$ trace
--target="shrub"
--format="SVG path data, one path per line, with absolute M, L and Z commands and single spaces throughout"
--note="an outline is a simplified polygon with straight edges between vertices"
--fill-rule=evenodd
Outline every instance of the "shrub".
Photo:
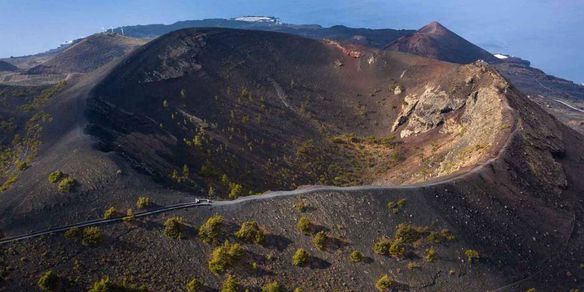
M 237 279 L 233 275 L 229 275 L 224 282 L 220 292 L 237 292 L 239 289 L 240 284 L 239 283 Z
M 381 255 L 386 255 L 386 256 L 390 254 L 390 248 L 392 244 L 392 242 L 390 238 L 384 236 L 376 241 L 374 244 L 373 249 L 374 252 Z
M 418 264 L 414 262 L 410 262 L 407 264 L 407 268 L 410 270 L 418 269 L 422 267 Z
M 285 291 L 284 287 L 280 286 L 278 282 L 276 281 L 274 281 L 263 286 L 261 290 L 263 292 L 283 292 Z
M 402 223 L 398 225 L 398 226 L 395 233 L 395 237 L 396 239 L 400 239 L 403 243 L 408 244 L 410 244 L 416 241 L 422 237 L 423 231 L 419 228 L 413 227 L 413 226 L 409 224 Z
M 241 226 L 240 230 L 235 233 L 235 236 L 239 239 L 245 241 L 243 242 L 262 244 L 265 240 L 265 235 L 263 231 L 259 227 L 256 221 L 245 221 Z
M 310 254 L 305 250 L 301 248 L 297 249 L 293 257 L 293 264 L 296 266 L 303 266 L 307 264 L 309 262 L 310 258 Z
M 82 240 L 82 244 L 86 246 L 95 246 L 102 242 L 103 240 L 103 235 L 101 229 L 98 227 L 92 226 L 94 227 L 88 227 L 84 229 L 83 230 Z
M 127 222 L 131 222 L 135 220 L 135 214 L 132 208 L 128 208 L 127 210 L 127 214 L 126 215 L 123 219 L 123 221 Z
M 432 247 L 431 247 L 425 250 L 425 260 L 428 262 L 433 262 L 437 255 L 437 251 Z
M 480 258 L 480 256 L 478 251 L 473 249 L 466 249 L 464 252 L 464 253 L 468 260 L 468 262 L 472 264 L 474 262 L 478 261 Z
M 388 275 L 387 274 L 382 276 L 377 280 L 375 287 L 380 291 L 388 291 L 395 285 L 395 281 Z
M 294 289 L 294 292 L 303 292 L 305 291 L 301 288 L 298 287 Z
M 205 242 L 209 244 L 218 242 L 222 234 L 221 228 L 223 225 L 224 217 L 220 215 L 213 215 L 202 225 L 200 227 L 198 233 L 203 242 Z
M 64 174 L 62 171 L 58 170 L 49 174 L 48 179 L 49 182 L 52 183 L 56 183 L 60 181 L 64 176 Z
M 363 254 L 361 252 L 354 250 L 354 252 L 353 250 L 349 256 L 349 260 L 354 263 L 357 263 L 362 261 L 363 259 Z
M 323 231 L 319 231 L 321 232 L 316 233 L 312 241 L 315 247 L 320 250 L 324 250 L 325 246 L 326 246 L 327 236 L 325 232 Z
M 72 191 L 72 190 L 76 184 L 76 180 L 72 178 L 68 177 L 64 177 L 59 183 L 58 186 L 58 190 L 61 192 L 68 192 Z
M 105 211 L 103 217 L 105 219 L 109 219 L 117 216 L 117 209 L 115 207 L 111 207 Z
M 129 285 L 125 283 L 119 284 L 110 281 L 109 277 L 105 277 L 97 281 L 96 281 L 88 291 L 89 292 L 146 292 L 149 290 L 143 285 L 139 287 L 135 285 Z
M 180 239 L 184 238 L 184 234 L 183 229 L 184 229 L 183 218 L 178 216 L 174 216 L 167 219 L 166 220 L 164 224 L 165 229 L 164 230 L 164 234 L 169 237 L 172 238 L 176 239 Z
M 303 216 L 302 218 L 301 216 L 296 226 L 298 230 L 304 233 L 305 234 L 310 234 L 312 229 L 312 224 L 308 218 Z
M 448 229 L 444 229 L 439 232 L 430 232 L 430 233 L 426 238 L 427 242 L 438 244 L 444 241 L 451 241 L 455 239 L 455 236 Z
M 240 245 L 236 243 L 231 244 L 228 240 L 223 245 L 218 247 L 213 250 L 211 258 L 208 263 L 208 266 L 211 271 L 217 274 L 221 274 L 234 265 L 243 257 L 244 251 Z
M 405 199 L 401 199 L 397 201 L 389 201 L 387 204 L 388 208 L 394 213 L 398 213 L 400 210 L 401 209 L 406 206 L 407 202 L 407 200 Z
M 200 291 L 201 287 L 202 289 L 202 284 L 197 278 L 193 278 L 192 280 L 187 283 L 186 288 L 187 292 L 195 292 Z
M 151 206 L 152 204 L 152 202 L 150 198 L 145 196 L 142 196 L 138 197 L 136 204 L 137 209 L 145 209 Z
M 233 183 L 229 183 L 229 191 L 228 195 L 229 199 L 235 199 L 241 196 L 244 192 L 243 193 L 243 188 L 241 184 Z
M 394 239 L 390 246 L 389 251 L 390 255 L 400 258 L 405 256 L 406 252 L 406 247 L 403 241 L 403 239 L 399 238 L 395 238 L 397 239 Z
M 60 282 L 60 278 L 54 271 L 50 270 L 42 274 L 37 283 L 39 288 L 43 291 L 55 291 L 58 289 Z
M 65 238 L 70 239 L 74 239 L 78 238 L 81 234 L 81 231 L 79 227 L 70 227 L 64 234 Z
M 530 288 L 525 291 L 527 292 L 537 292 L 536 288 Z

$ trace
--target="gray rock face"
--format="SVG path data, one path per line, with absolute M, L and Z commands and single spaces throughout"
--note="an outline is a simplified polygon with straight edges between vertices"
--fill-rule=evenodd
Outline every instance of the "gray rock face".
M 454 110 L 460 109 L 465 103 L 464 99 L 450 97 L 446 92 L 432 86 L 427 86 L 424 92 L 420 95 L 410 94 L 405 97 L 401 112 L 393 126 L 391 131 L 396 131 L 398 127 L 407 123 L 400 133 L 401 138 L 409 137 L 409 136 L 426 132 L 444 123 L 445 114 Z

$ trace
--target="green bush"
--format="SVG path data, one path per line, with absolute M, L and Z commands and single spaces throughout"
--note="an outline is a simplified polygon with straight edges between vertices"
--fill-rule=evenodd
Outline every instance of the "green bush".
M 177 216 L 173 216 L 165 220 L 164 227 L 165 227 L 164 232 L 165 235 L 171 238 L 177 239 L 181 239 L 184 238 L 184 221 L 182 217 Z
M 293 264 L 296 266 L 303 266 L 307 264 L 309 262 L 310 258 L 310 254 L 305 250 L 301 248 L 297 249 L 293 257 Z
M 92 227 L 88 227 L 84 229 L 83 230 L 82 240 L 82 244 L 86 246 L 95 246 L 102 242 L 103 240 L 103 235 L 101 229 L 98 227 L 94 226 Z
M 76 184 L 76 180 L 72 178 L 68 177 L 64 177 L 59 183 L 58 186 L 58 190 L 61 192 L 71 192 L 74 187 Z
M 319 231 L 321 232 L 316 233 L 312 241 L 315 247 L 319 250 L 324 250 L 325 246 L 326 246 L 327 238 L 328 238 L 325 232 L 323 231 Z
M 135 220 L 135 214 L 133 209 L 132 208 L 128 208 L 127 211 L 126 216 L 123 217 L 123 221 L 127 222 L 131 222 Z
M 349 260 L 354 263 L 357 263 L 362 261 L 363 259 L 363 254 L 361 252 L 354 250 L 354 252 L 353 250 L 349 256 Z
M 415 227 L 409 224 L 403 223 L 402 223 L 398 225 L 398 226 L 395 233 L 395 237 L 396 239 L 400 239 L 403 243 L 408 244 L 414 243 L 416 241 L 421 238 L 424 233 L 423 229 L 419 227 Z
M 425 249 L 425 256 L 424 256 L 426 261 L 429 262 L 433 262 L 435 259 L 437 255 L 437 251 L 432 247 Z
M 394 213 L 398 213 L 402 208 L 406 206 L 407 202 L 407 200 L 405 199 L 401 199 L 397 201 L 390 201 L 387 203 L 387 207 Z
M 228 276 L 224 282 L 220 291 L 221 292 L 236 292 L 239 290 L 240 286 L 240 285 L 237 279 L 232 275 L 228 275 Z
M 196 292 L 200 291 L 202 287 L 202 283 L 196 278 L 193 278 L 192 280 L 187 283 L 186 288 L 187 292 Z
M 400 258 L 404 257 L 407 251 L 406 246 L 401 238 L 397 238 L 392 241 L 389 250 L 390 255 Z
M 388 256 L 390 253 L 390 249 L 392 242 L 390 238 L 384 236 L 380 238 L 374 243 L 373 250 L 375 253 Z
M 477 250 L 471 249 L 466 249 L 464 252 L 464 253 L 467 258 L 468 262 L 472 264 L 474 262 L 478 261 L 480 258 L 479 252 Z
M 198 232 L 199 236 L 203 242 L 210 244 L 219 242 L 220 238 L 222 235 L 222 231 L 221 229 L 223 225 L 224 221 L 224 217 L 220 215 L 213 215 L 202 225 L 200 227 Z
M 213 250 L 212 255 L 208 263 L 208 266 L 211 271 L 217 274 L 221 274 L 226 272 L 226 270 L 233 266 L 242 258 L 244 254 L 244 250 L 239 244 L 235 243 L 231 244 L 228 240 L 223 245 L 218 247 Z
M 137 209 L 145 209 L 151 206 L 152 204 L 151 198 L 145 196 L 141 196 L 139 197 L 138 198 L 136 204 Z
M 64 174 L 62 171 L 58 170 L 49 174 L 48 179 L 49 182 L 52 183 L 56 183 L 60 181 L 64 176 Z
M 87 292 L 148 292 L 148 289 L 143 285 L 139 287 L 135 285 L 131 285 L 124 283 L 120 284 L 112 282 L 109 277 L 105 277 L 93 283 L 92 287 Z
M 117 216 L 118 213 L 116 208 L 115 207 L 111 207 L 105 211 L 103 217 L 105 219 L 110 219 Z
M 239 239 L 245 241 L 243 242 L 252 243 L 262 244 L 265 240 L 265 233 L 259 227 L 256 221 L 247 221 L 242 224 L 240 230 L 235 233 L 235 236 Z
M 277 281 L 275 281 L 264 285 L 261 290 L 263 292 L 283 292 L 287 291 L 282 286 L 281 287 Z
M 80 237 L 81 233 L 81 229 L 78 227 L 70 227 L 64 234 L 65 238 L 70 239 L 76 239 Z
M 387 274 L 382 276 L 377 280 L 375 287 L 376 287 L 378 291 L 390 291 L 391 288 L 395 285 L 395 281 L 388 275 Z
M 310 234 L 312 229 L 312 224 L 308 218 L 303 216 L 302 218 L 301 216 L 296 226 L 298 230 L 304 233 L 305 234 Z
M 39 278 L 39 279 L 37 283 L 39 288 L 43 291 L 56 291 L 58 288 L 60 284 L 60 278 L 54 271 L 50 270 L 46 272 Z
M 244 193 L 243 188 L 244 187 L 240 184 L 235 183 L 231 182 L 230 184 L 229 182 L 229 191 L 228 195 L 229 199 L 235 199 L 239 197 Z

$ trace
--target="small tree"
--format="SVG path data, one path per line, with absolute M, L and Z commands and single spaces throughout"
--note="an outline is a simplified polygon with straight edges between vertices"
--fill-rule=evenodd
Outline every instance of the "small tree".
M 473 249 L 466 249 L 464 252 L 464 253 L 468 260 L 468 262 L 472 264 L 474 262 L 478 261 L 480 258 L 480 256 L 478 251 Z
M 277 281 L 273 281 L 273 282 L 265 284 L 262 288 L 261 291 L 264 292 L 282 292 L 286 291 Z
M 425 249 L 425 256 L 424 256 L 426 261 L 429 262 L 433 262 L 435 259 L 437 255 L 437 251 L 432 247 Z
M 293 257 L 293 264 L 296 266 L 303 266 L 307 264 L 309 262 L 310 258 L 310 254 L 305 250 L 301 248 L 297 249 Z
M 373 249 L 374 252 L 381 255 L 386 255 L 386 256 L 390 254 L 390 249 L 392 242 L 390 238 L 384 236 L 384 237 L 379 238 L 374 244 Z
M 187 292 L 198 292 L 202 288 L 202 284 L 197 278 L 193 278 L 192 280 L 187 283 L 186 288 Z
M 390 291 L 390 290 L 395 284 L 395 282 L 389 275 L 385 274 L 387 275 L 382 275 L 377 281 L 375 287 L 376 287 L 378 291 Z
M 78 227 L 70 227 L 64 234 L 65 238 L 70 239 L 76 239 L 80 237 L 81 233 L 81 229 Z
M 165 227 L 164 232 L 165 235 L 171 238 L 177 239 L 181 239 L 184 238 L 184 234 L 183 229 L 184 229 L 183 218 L 178 216 L 174 216 L 165 220 L 164 227 Z
M 50 270 L 42 274 L 37 283 L 39 288 L 43 291 L 56 291 L 58 288 L 60 284 L 60 278 L 54 271 Z
M 319 250 L 324 250 L 325 246 L 326 246 L 327 238 L 328 238 L 325 232 L 323 231 L 319 231 L 321 232 L 316 233 L 312 241 L 315 247 Z
M 95 246 L 102 242 L 103 240 L 103 235 L 101 229 L 98 227 L 94 226 L 92 227 L 88 227 L 83 230 L 82 240 L 82 244 L 86 246 Z
M 243 188 L 244 187 L 240 184 L 234 183 L 229 183 L 229 191 L 228 195 L 229 199 L 235 199 L 239 197 L 244 193 Z
M 139 196 L 141 197 L 138 197 L 136 204 L 137 209 L 145 209 L 151 206 L 152 204 L 150 197 L 143 196 Z
M 123 221 L 127 222 L 131 222 L 135 220 L 136 217 L 135 216 L 134 210 L 132 208 L 128 208 L 127 210 L 127 214 L 126 215 L 123 219 Z
M 235 233 L 235 236 L 239 239 L 245 241 L 243 242 L 262 244 L 265 240 L 265 235 L 263 231 L 259 227 L 256 221 L 245 221 L 241 226 L 240 230 Z
M 305 234 L 310 234 L 312 229 L 312 224 L 308 218 L 303 216 L 301 216 L 296 226 L 298 230 L 304 233 Z
M 352 251 L 349 257 L 349 260 L 354 263 L 357 263 L 362 261 L 363 259 L 363 254 L 360 252 L 356 250 L 355 250 L 353 251 Z
M 210 244 L 213 243 L 217 243 L 222 235 L 222 230 L 221 230 L 224 221 L 224 217 L 220 215 L 213 215 L 202 225 L 200 227 L 198 233 L 203 242 Z
M 217 274 L 221 274 L 225 272 L 229 268 L 236 264 L 244 255 L 244 251 L 242 247 L 236 243 L 231 244 L 228 240 L 223 245 L 218 247 L 213 250 L 211 258 L 208 263 L 208 266 L 211 271 Z
M 224 282 L 220 292 L 237 292 L 239 289 L 240 284 L 239 283 L 237 279 L 232 275 L 228 275 L 228 276 Z
M 110 219 L 117 216 L 117 209 L 115 207 L 111 207 L 105 211 L 103 217 L 105 219 Z
M 48 179 L 49 182 L 52 183 L 56 183 L 60 181 L 64 176 L 64 174 L 62 171 L 58 170 L 49 174 Z
M 71 192 L 76 184 L 76 183 L 75 179 L 69 177 L 65 177 L 60 181 L 58 185 L 58 189 L 60 192 L 64 192 L 66 193 Z

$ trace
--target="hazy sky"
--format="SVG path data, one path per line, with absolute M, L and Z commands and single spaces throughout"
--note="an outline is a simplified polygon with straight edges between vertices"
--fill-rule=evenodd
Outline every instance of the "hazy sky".
M 472 42 L 492 52 L 502 52 L 522 57 L 548 73 L 579 82 L 584 82 L 584 0 L 377 0 L 205 0 L 201 1 L 169 0 L 0 0 L 0 57 L 16 56 L 40 52 L 57 46 L 62 42 L 91 34 L 105 27 L 140 24 L 167 23 L 183 20 L 250 15 L 267 15 L 276 16 L 289 23 L 315 23 L 327 26 L 338 24 L 360 27 L 416 29 L 435 19 Z

